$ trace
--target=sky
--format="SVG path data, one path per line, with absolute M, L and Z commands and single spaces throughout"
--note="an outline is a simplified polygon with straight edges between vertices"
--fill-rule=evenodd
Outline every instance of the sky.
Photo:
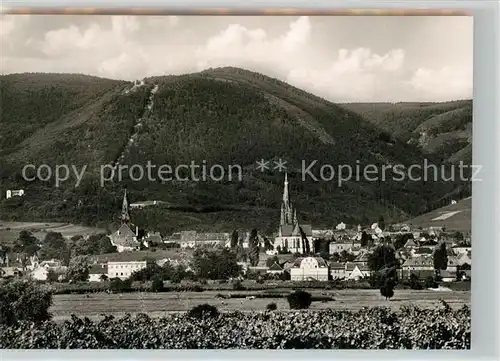
M 132 80 L 153 76 L 201 71 L 210 67 L 229 66 L 241 67 L 275 77 L 334 102 L 442 101 L 472 98 L 473 46 L 473 17 L 457 16 L 301 16 L 252 16 L 99 16 L 55 15 L 2 15 L 0 27 L 1 70 L 3 74 L 29 72 L 81 73 L 115 79 Z

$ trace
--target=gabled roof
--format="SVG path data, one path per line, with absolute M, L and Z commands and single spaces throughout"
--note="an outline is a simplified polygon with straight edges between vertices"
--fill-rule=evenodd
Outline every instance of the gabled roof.
M 107 274 L 108 272 L 107 266 L 103 266 L 96 264 L 92 264 L 89 271 L 89 274 Z
M 113 244 L 125 247 L 135 247 L 139 246 L 140 243 L 136 240 L 135 239 L 135 234 L 126 224 L 122 224 L 122 226 L 114 233 L 110 236 L 110 240 L 111 240 Z
M 300 238 L 301 234 L 300 230 L 301 228 L 306 237 L 311 237 L 313 233 L 311 225 L 307 225 L 297 224 L 295 226 L 293 225 L 280 225 L 280 229 L 282 236 L 287 237 L 295 236 Z
M 349 262 L 347 264 L 346 262 L 345 269 L 348 271 L 353 271 L 356 267 L 357 265 L 353 263 Z
M 433 254 L 433 250 L 427 247 L 418 247 L 420 248 L 416 248 L 415 251 L 416 254 L 426 254 L 428 255 Z
M 366 250 L 362 250 L 360 254 L 355 258 L 354 262 L 368 262 L 369 254 Z
M 343 269 L 341 270 L 345 269 L 345 264 L 344 264 L 337 262 L 330 262 L 329 268 L 330 267 L 332 269 Z
M 162 241 L 162 240 L 161 236 L 157 235 L 150 235 L 150 236 L 145 238 L 144 241 L 157 243 L 161 243 Z
M 428 266 L 433 267 L 433 261 L 432 257 L 421 255 L 423 256 L 419 256 L 412 258 L 407 259 L 405 263 L 404 262 L 403 267 L 413 267 L 417 266 L 424 267 Z
M 295 261 L 293 265 L 294 268 L 298 268 L 300 267 L 303 260 L 308 258 L 312 258 L 316 260 L 318 262 L 318 266 L 321 267 L 328 267 L 328 266 L 325 260 L 321 257 L 298 257 Z
M 282 271 L 283 269 L 283 267 L 278 264 L 276 262 L 268 268 L 270 269 L 268 270 L 275 271 Z
M 405 247 L 415 247 L 417 246 L 413 239 L 408 239 L 404 246 Z

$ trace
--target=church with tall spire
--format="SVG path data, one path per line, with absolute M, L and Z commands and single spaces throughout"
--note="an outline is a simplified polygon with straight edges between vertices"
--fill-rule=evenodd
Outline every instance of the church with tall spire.
M 117 231 L 113 233 L 109 236 L 111 243 L 116 247 L 118 252 L 131 251 L 136 250 L 140 248 L 140 243 L 138 240 L 138 228 L 133 225 L 131 221 L 129 206 L 127 195 L 127 191 L 125 189 L 122 204 L 121 215 L 120 217 L 121 225 Z M 134 233 L 133 228 L 136 228 Z
M 288 177 L 286 173 L 285 174 L 284 185 L 280 217 L 280 223 L 277 236 L 275 239 L 274 246 L 275 250 L 287 251 L 293 253 L 301 253 L 301 254 L 313 252 L 312 233 L 312 229 L 311 225 L 300 224 L 297 215 L 297 211 L 293 206 L 290 197 Z

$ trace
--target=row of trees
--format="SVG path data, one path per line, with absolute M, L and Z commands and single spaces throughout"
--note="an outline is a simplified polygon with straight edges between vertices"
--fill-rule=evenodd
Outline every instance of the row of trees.
M 8 253 L 14 252 L 20 255 L 22 266 L 25 267 L 30 257 L 36 256 L 41 260 L 49 260 L 54 259 L 62 261 L 63 265 L 68 266 L 72 257 L 83 256 L 89 256 L 117 252 L 116 247 L 112 245 L 110 239 L 104 234 L 91 235 L 86 239 L 82 236 L 75 236 L 68 240 L 60 233 L 56 232 L 48 232 L 41 241 L 28 231 L 22 230 L 11 248 L 4 245 L 0 247 L 0 263 L 6 263 Z

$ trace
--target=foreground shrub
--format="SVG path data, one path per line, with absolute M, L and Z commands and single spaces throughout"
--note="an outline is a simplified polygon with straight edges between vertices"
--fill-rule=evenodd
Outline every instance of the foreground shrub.
M 277 307 L 276 303 L 269 303 L 266 307 L 267 310 L 276 310 L 277 308 Z
M 312 302 L 312 297 L 310 293 L 300 290 L 299 290 L 287 296 L 287 299 L 289 303 L 291 309 L 308 309 Z
M 151 286 L 151 291 L 154 292 L 162 292 L 164 288 L 164 284 L 162 278 L 155 276 L 152 281 Z
M 37 349 L 76 348 L 107 349 L 111 348 L 134 349 L 236 349 L 245 348 L 268 349 L 304 349 L 308 348 L 329 349 L 470 349 L 470 309 L 466 307 L 456 310 L 441 307 L 433 310 L 404 307 L 396 311 L 386 308 L 373 308 L 356 311 L 330 310 L 294 312 L 286 311 L 277 311 L 264 314 L 260 312 L 245 313 L 241 312 L 222 313 L 219 317 L 195 319 L 185 315 L 173 314 L 160 318 L 151 318 L 146 315 L 128 316 L 117 319 L 109 316 L 97 322 L 76 318 L 63 323 L 45 322 L 35 327 L 29 322 L 21 323 L 15 327 L 0 326 L 0 348 L 33 348 Z
M 47 289 L 35 282 L 34 280 L 13 279 L 3 283 L 0 287 L 0 325 L 13 325 L 25 321 L 39 323 L 50 319 L 51 317 L 48 311 L 52 303 L 52 293 Z
M 244 290 L 246 288 L 241 284 L 243 283 L 239 280 L 235 280 L 232 284 L 232 286 L 233 290 L 238 291 Z
M 218 317 L 219 313 L 216 307 L 208 304 L 203 304 L 197 306 L 193 308 L 187 313 L 188 317 L 200 319 L 214 317 Z

